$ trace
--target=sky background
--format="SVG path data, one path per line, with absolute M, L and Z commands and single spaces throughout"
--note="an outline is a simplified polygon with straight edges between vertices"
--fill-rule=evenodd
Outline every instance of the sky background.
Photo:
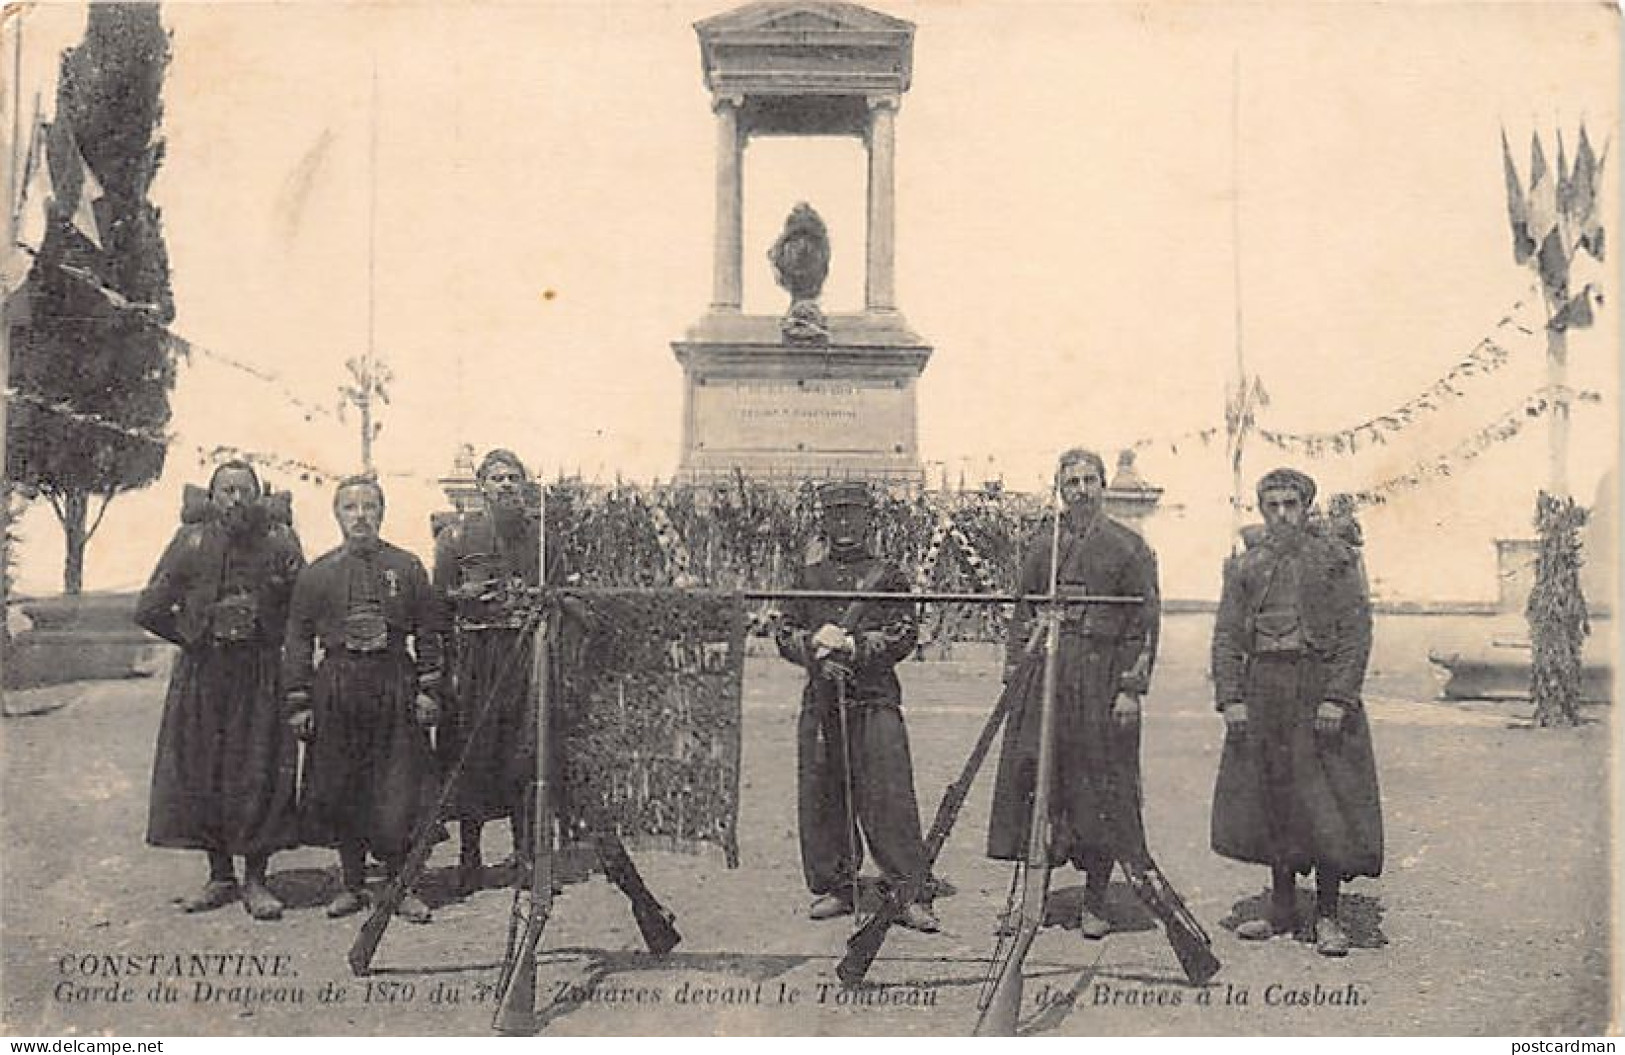
M 909 324 L 937 349 L 919 385 L 920 442 L 931 480 L 1000 476 L 1018 490 L 1043 487 L 1056 451 L 1082 443 L 1103 450 L 1218 427 L 1236 355 L 1238 259 L 1243 353 L 1273 399 L 1260 424 L 1286 432 L 1337 431 L 1404 404 L 1462 359 L 1532 289 L 1533 273 L 1511 261 L 1500 150 L 1503 125 L 1526 174 L 1530 131 L 1573 139 L 1581 120 L 1609 151 L 1605 196 L 1610 247 L 1617 244 L 1618 15 L 1605 5 L 1137 5 L 946 0 L 874 6 L 916 24 L 914 79 L 898 116 L 897 296 Z M 428 523 L 458 444 L 511 446 L 542 472 L 669 479 L 679 458 L 682 375 L 670 349 L 710 302 L 715 133 L 692 24 L 727 4 L 166 4 L 174 54 L 165 91 L 166 160 L 153 194 L 163 212 L 182 336 L 284 380 L 270 385 L 201 352 L 184 365 L 173 398 L 176 443 L 162 481 L 114 503 L 87 557 L 87 589 L 139 586 L 175 526 L 182 484 L 207 477 L 195 448 L 229 444 L 349 472 L 360 464 L 355 426 L 331 418 L 346 360 L 368 347 L 369 187 L 376 185 L 375 347 L 397 377 L 376 455 L 390 492 L 386 535 L 426 556 Z M 1547 457 L 1544 420 L 1457 473 L 1366 513 L 1367 559 L 1379 590 L 1393 597 L 1481 599 L 1496 595 L 1493 538 L 1526 535 Z M 864 156 L 856 139 L 752 142 L 745 163 L 745 310 L 783 310 L 764 255 L 793 202 L 810 200 L 829 222 L 834 254 L 824 305 L 835 312 L 861 305 Z M 1227 540 L 1229 475 L 1222 442 L 1148 446 L 1139 467 L 1167 496 L 1148 528 L 1170 596 L 1215 597 Z M 1538 335 L 1499 331 L 1512 360 L 1441 412 L 1373 451 L 1300 463 L 1330 491 L 1371 486 L 1449 448 L 1544 383 L 1543 319 L 1532 305 L 1522 318 Z M 1595 273 L 1611 295 L 1594 328 L 1571 336 L 1572 383 L 1604 398 L 1575 412 L 1571 485 L 1585 502 L 1617 459 L 1619 330 L 1612 259 Z M 52 99 L 56 55 L 83 33 L 83 6 L 41 3 L 25 18 L 23 87 Z M 19 587 L 39 594 L 60 588 L 61 538 L 48 508 L 25 519 Z M 273 472 L 272 483 L 295 490 L 297 525 L 312 556 L 338 541 L 325 491 Z M 1246 461 L 1248 479 L 1292 457 L 1255 442 Z M 1232 74 L 1240 67 L 1239 120 L 1232 121 Z

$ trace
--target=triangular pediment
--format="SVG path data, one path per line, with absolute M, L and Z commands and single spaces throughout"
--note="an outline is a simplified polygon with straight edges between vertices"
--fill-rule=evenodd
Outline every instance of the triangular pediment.
M 913 29 L 912 23 L 851 3 L 810 0 L 764 0 L 742 6 L 696 23 L 695 27 L 702 38 L 724 37 L 739 34 L 871 33 L 878 32 L 907 33 Z

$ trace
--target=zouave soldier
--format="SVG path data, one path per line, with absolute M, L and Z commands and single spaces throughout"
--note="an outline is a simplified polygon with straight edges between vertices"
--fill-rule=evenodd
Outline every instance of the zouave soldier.
M 920 931 L 935 932 L 941 928 L 931 908 L 926 855 L 919 822 L 907 732 L 901 710 L 901 689 L 893 667 L 912 653 L 918 637 L 914 606 L 908 603 L 797 599 L 787 603 L 775 640 L 782 656 L 808 671 L 798 722 L 798 809 L 801 853 L 806 881 L 814 897 L 809 914 L 815 920 L 852 914 L 864 842 L 889 883 L 919 882 L 921 900 L 907 907 L 898 922 Z M 872 555 L 866 547 L 872 501 L 864 484 L 844 482 L 823 485 L 818 491 L 828 549 L 825 558 L 801 569 L 794 588 L 801 590 L 908 593 L 910 583 L 897 567 Z
M 306 842 L 338 848 L 343 888 L 326 909 L 329 917 L 342 917 L 365 908 L 365 859 L 369 852 L 382 863 L 392 881 L 410 852 L 413 834 L 433 803 L 436 782 L 428 729 L 436 721 L 441 673 L 441 627 L 427 574 L 418 558 L 379 537 L 385 506 L 384 492 L 372 476 L 357 476 L 338 483 L 332 508 L 343 533 L 343 543 L 308 566 L 297 580 L 288 627 L 284 666 L 290 725 L 308 744 L 302 791 L 302 818 Z M 428 923 L 432 912 L 416 891 L 407 891 L 396 913 L 411 922 Z M 323 652 L 319 664 L 312 663 L 317 643 Z
M 1321 955 L 1346 956 L 1351 941 L 1338 916 L 1340 885 L 1350 877 L 1380 875 L 1384 847 L 1379 792 L 1368 723 L 1360 699 L 1371 643 L 1371 616 L 1363 568 L 1347 532 L 1313 531 L 1306 526 L 1317 488 L 1310 477 L 1293 469 L 1276 469 L 1259 480 L 1256 493 L 1266 526 L 1262 539 L 1226 563 L 1222 596 L 1212 638 L 1212 672 L 1217 704 L 1227 727 L 1212 809 L 1212 848 L 1227 858 L 1269 866 L 1273 879 L 1267 916 L 1238 924 L 1237 936 L 1254 941 L 1294 932 L 1297 926 L 1296 875 L 1315 872 L 1317 892 L 1313 937 Z

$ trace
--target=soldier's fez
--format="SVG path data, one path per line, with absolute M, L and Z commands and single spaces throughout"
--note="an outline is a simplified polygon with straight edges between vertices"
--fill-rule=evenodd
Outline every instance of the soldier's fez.
M 820 508 L 826 510 L 842 506 L 854 506 L 868 508 L 871 504 L 871 497 L 868 487 L 861 482 L 849 481 L 840 481 L 821 485 L 816 492 Z
M 1266 491 L 1273 489 L 1286 489 L 1295 490 L 1306 508 L 1313 504 L 1317 491 L 1315 481 L 1308 475 L 1298 470 L 1286 467 L 1281 467 L 1268 472 L 1259 479 L 1256 489 L 1257 496 L 1261 503 Z

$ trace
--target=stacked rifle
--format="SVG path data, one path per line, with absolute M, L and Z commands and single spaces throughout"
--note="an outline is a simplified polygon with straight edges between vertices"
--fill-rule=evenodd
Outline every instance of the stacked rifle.
M 849 614 L 874 601 L 1004 603 L 1023 600 L 1045 603 L 1045 627 L 1005 685 L 957 779 L 946 788 L 925 841 L 927 867 L 921 877 L 887 888 L 877 911 L 852 934 L 835 973 L 846 987 L 860 986 L 892 927 L 922 894 L 994 739 L 1016 705 L 1039 697 L 1039 750 L 1026 857 L 1018 868 L 1020 899 L 1006 915 L 1016 923 L 1014 934 L 995 956 L 992 987 L 979 1007 L 976 1035 L 1015 1035 L 1021 1005 L 1024 961 L 1041 926 L 1050 874 L 1050 800 L 1053 781 L 1059 611 L 1066 604 L 1137 603 L 1141 598 L 1058 595 L 1059 517 L 1053 526 L 1050 591 L 1046 595 L 924 594 L 859 591 L 745 591 L 745 599 L 844 599 L 852 603 Z M 536 764 L 529 821 L 533 827 L 528 887 L 516 888 L 493 1023 L 494 1031 L 510 1036 L 536 1033 L 536 956 L 554 901 L 555 826 L 549 736 L 552 636 L 558 597 L 577 591 L 531 588 L 518 591 L 531 637 L 530 688 L 536 700 Z M 1130 887 L 1159 922 L 1189 982 L 1203 985 L 1220 969 L 1208 935 L 1157 866 L 1141 836 L 1131 840 L 1125 832 L 1122 865 Z M 421 873 L 441 831 L 440 819 L 468 760 L 467 748 L 445 777 L 437 808 L 421 822 L 402 870 L 379 899 L 349 951 L 348 962 L 356 975 L 368 974 L 378 945 L 399 903 Z M 658 956 L 668 954 L 681 940 L 672 915 L 648 889 L 612 824 L 595 824 L 591 836 L 606 875 L 627 897 L 648 951 Z M 475 734 L 492 712 L 493 696 L 484 700 L 474 723 Z M 546 568 L 544 531 L 539 566 Z

